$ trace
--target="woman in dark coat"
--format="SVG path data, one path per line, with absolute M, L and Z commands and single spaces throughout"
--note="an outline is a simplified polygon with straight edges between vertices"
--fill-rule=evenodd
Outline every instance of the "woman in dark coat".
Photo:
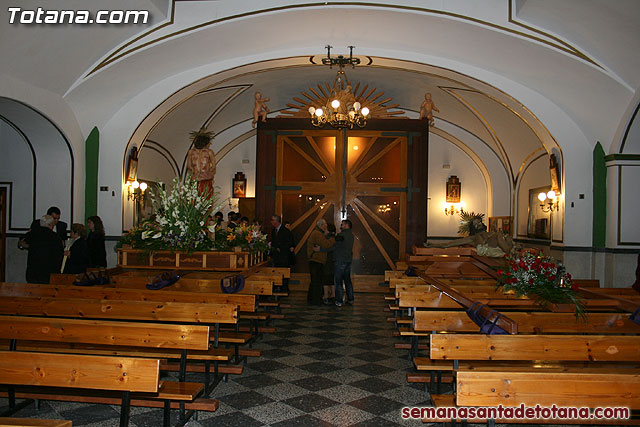
M 98 216 L 90 216 L 87 221 L 87 223 L 89 230 L 87 241 L 90 259 L 90 266 L 95 268 L 100 267 L 107 267 L 105 244 L 105 233 L 103 224 L 101 218 Z
M 83 224 L 75 223 L 71 227 L 71 233 L 70 235 L 72 243 L 68 250 L 63 254 L 67 257 L 63 273 L 67 274 L 78 274 L 85 273 L 89 265 L 90 261 L 88 247 L 86 239 L 86 229 Z

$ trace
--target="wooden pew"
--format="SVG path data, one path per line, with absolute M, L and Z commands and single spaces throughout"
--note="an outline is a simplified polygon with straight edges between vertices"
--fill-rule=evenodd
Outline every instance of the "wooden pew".
M 471 334 L 432 334 L 430 342 L 430 359 L 435 360 L 439 359 L 448 360 L 482 360 L 486 361 L 507 360 L 535 360 L 601 362 L 640 362 L 640 336 L 628 335 L 497 335 Z
M 26 351 L 104 355 L 116 355 L 130 357 L 144 357 L 180 360 L 179 381 L 184 382 L 187 369 L 187 361 L 205 362 L 205 372 L 204 387 L 205 395 L 209 396 L 209 390 L 219 382 L 218 362 L 229 360 L 232 355 L 231 350 L 210 348 L 209 327 L 204 325 L 193 325 L 157 323 L 139 323 L 115 321 L 12 316 L 0 316 L 0 339 L 11 340 L 10 348 L 20 351 Z M 211 385 L 209 365 L 214 362 L 214 383 Z
M 79 389 L 89 389 L 121 393 L 120 427 L 129 425 L 131 397 L 131 393 L 146 393 L 150 396 L 158 396 L 161 400 L 165 397 L 159 382 L 159 360 L 151 359 L 39 353 L 26 353 L 11 351 L 0 351 L 0 383 L 7 385 L 11 408 L 17 408 L 15 386 L 31 386 L 34 391 L 45 391 L 52 387 Z M 170 403 L 173 398 L 167 398 L 166 402 Z M 79 391 L 81 397 L 83 391 Z
M 456 375 L 456 397 L 432 395 L 435 406 L 447 406 L 455 403 L 460 406 L 514 406 L 524 405 L 596 407 L 617 406 L 640 410 L 640 336 L 586 335 L 523 335 L 433 334 L 430 343 L 430 362 L 445 361 L 453 364 Z M 564 420 L 549 420 L 545 423 L 564 422 Z M 446 420 L 428 418 L 429 422 Z M 521 420 L 498 420 L 505 423 Z M 621 420 L 619 424 L 628 424 L 627 420 Z M 421 360 L 415 360 L 417 366 Z
M 12 283 L 0 283 L 0 296 L 16 296 L 78 298 L 113 300 L 172 302 L 183 302 L 207 304 L 233 304 L 238 306 L 239 312 L 239 320 L 245 319 L 249 320 L 257 326 L 257 321 L 266 321 L 269 317 L 267 313 L 256 313 L 256 295 L 195 292 L 184 292 L 165 289 L 154 291 L 143 288 L 138 289 L 128 288 L 117 288 L 106 286 L 80 287 L 69 285 L 47 285 Z M 250 333 L 254 328 L 250 326 Z
M 266 322 L 270 317 L 268 313 L 260 313 L 256 312 L 257 296 L 252 294 L 223 294 L 219 286 L 214 286 L 189 283 L 183 283 L 183 279 L 170 287 L 155 291 L 147 290 L 145 278 L 138 276 L 126 276 L 121 278 L 119 282 L 114 279 L 111 284 L 103 286 L 87 287 L 80 287 L 71 285 L 69 275 L 57 275 L 58 285 L 50 285 L 43 291 L 30 287 L 28 293 L 34 296 L 45 296 L 41 293 L 48 292 L 54 296 L 96 299 L 171 302 L 184 302 L 206 304 L 234 304 L 239 306 L 239 319 L 248 319 L 251 324 L 245 328 L 248 332 L 242 332 L 238 324 L 235 331 L 226 330 L 218 335 L 222 343 L 243 344 L 249 343 L 251 339 L 257 337 L 260 332 L 274 332 L 274 328 L 263 327 L 259 330 L 258 322 Z M 23 284 L 0 284 L 0 296 L 4 291 L 8 295 L 21 295 L 22 289 L 26 289 Z M 270 293 L 271 285 L 265 282 L 257 282 L 252 285 L 265 294 Z M 261 356 L 257 350 L 243 352 L 247 356 Z
M 518 323 L 518 333 L 565 333 L 569 330 L 575 333 L 607 334 L 640 333 L 640 326 L 629 319 L 629 314 L 623 313 L 590 313 L 588 322 L 579 321 L 573 313 L 517 312 L 508 312 L 508 316 Z M 414 313 L 414 320 L 413 327 L 415 331 L 426 332 L 432 331 L 443 332 L 479 332 L 479 327 L 468 316 L 465 312 L 457 311 L 419 310 Z
M 97 319 L 108 319 L 115 320 L 184 323 L 197 324 L 197 323 L 214 326 L 215 332 L 211 340 L 217 349 L 219 342 L 219 330 L 220 324 L 237 324 L 237 306 L 226 304 L 204 304 L 172 302 L 129 301 L 78 299 L 52 298 L 11 297 L 13 298 L 0 298 L 0 314 Z M 236 350 L 236 359 L 239 354 Z
M 68 420 L 38 419 L 12 418 L 8 418 L 0 417 L 0 427 L 72 427 L 72 421 Z

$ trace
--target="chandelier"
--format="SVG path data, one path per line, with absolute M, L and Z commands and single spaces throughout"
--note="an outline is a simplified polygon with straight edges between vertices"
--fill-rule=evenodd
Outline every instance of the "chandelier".
M 334 65 L 338 65 L 339 69 L 335 78 L 329 98 L 324 106 L 310 106 L 308 110 L 311 117 L 311 121 L 314 126 L 321 127 L 327 124 L 335 128 L 342 129 L 346 128 L 353 129 L 354 125 L 361 128 L 366 125 L 369 114 L 369 108 L 361 106 L 360 102 L 356 101 L 351 85 L 347 80 L 346 74 L 343 69 L 345 65 L 349 65 L 353 68 L 360 63 L 360 58 L 353 58 L 352 53 L 354 46 L 348 46 L 350 49 L 350 54 L 348 58 L 341 55 L 337 57 L 331 57 L 330 52 L 332 46 L 327 45 L 327 57 L 322 59 L 323 65 L 329 65 L 331 69 Z

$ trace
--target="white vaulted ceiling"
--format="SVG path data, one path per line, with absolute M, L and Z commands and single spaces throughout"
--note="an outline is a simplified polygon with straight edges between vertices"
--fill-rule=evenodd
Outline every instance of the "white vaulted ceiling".
M 223 137 L 216 141 L 216 152 L 249 135 L 253 93 L 258 90 L 271 99 L 268 106 L 276 112 L 287 108 L 287 103 L 315 83 L 332 80 L 335 71 L 312 63 L 324 55 L 326 43 L 334 46 L 334 54 L 347 54 L 347 45 L 356 45 L 354 53 L 365 61 L 354 70 L 347 70 L 349 78 L 379 89 L 410 117 L 416 117 L 425 92 L 431 92 L 440 111 L 436 116 L 436 127 L 460 140 L 474 141 L 503 167 L 512 189 L 525 164 L 554 149 L 570 153 L 577 162 L 567 174 L 579 171 L 598 140 L 607 152 L 617 152 L 623 132 L 640 98 L 640 57 L 640 2 L 633 0 L 446 0 L 358 1 L 322 2 L 271 0 L 114 0 L 107 3 L 96 0 L 27 0 L 16 3 L 23 9 L 125 9 L 149 10 L 153 21 L 146 25 L 9 25 L 7 10 L 0 11 L 0 96 L 17 99 L 51 117 L 68 137 L 75 151 L 82 153 L 84 139 L 95 125 L 101 132 L 101 180 L 119 186 L 128 146 L 152 142 L 157 150 L 167 152 L 171 168 L 180 169 L 188 146 L 188 132 L 205 125 Z M 576 193 L 589 192 L 581 186 Z

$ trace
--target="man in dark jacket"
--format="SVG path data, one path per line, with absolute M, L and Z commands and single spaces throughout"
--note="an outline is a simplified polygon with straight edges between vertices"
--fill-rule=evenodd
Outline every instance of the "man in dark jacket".
M 351 279 L 351 267 L 353 255 L 353 250 L 354 238 L 352 232 L 352 224 L 350 220 L 346 219 L 341 222 L 341 231 L 338 236 L 343 237 L 339 240 L 337 237 L 334 253 L 334 281 L 336 288 L 335 293 L 337 306 L 342 306 L 343 302 L 343 295 L 342 284 L 344 284 L 347 296 L 347 304 L 352 305 L 354 301 L 353 285 Z
M 50 215 L 45 215 L 40 219 L 39 226 L 34 227 L 26 236 L 24 239 L 28 246 L 28 255 L 27 262 L 26 279 L 28 283 L 34 283 L 49 284 L 50 273 L 60 273 L 63 256 L 63 249 L 62 242 L 57 233 L 53 231 L 55 221 Z
M 281 217 L 277 215 L 273 215 L 271 221 L 273 227 L 271 237 L 271 255 L 274 267 L 290 267 L 290 253 L 294 251 L 295 245 L 292 232 L 287 228 L 282 225 Z M 289 279 L 284 278 L 283 281 L 282 292 L 288 292 Z

